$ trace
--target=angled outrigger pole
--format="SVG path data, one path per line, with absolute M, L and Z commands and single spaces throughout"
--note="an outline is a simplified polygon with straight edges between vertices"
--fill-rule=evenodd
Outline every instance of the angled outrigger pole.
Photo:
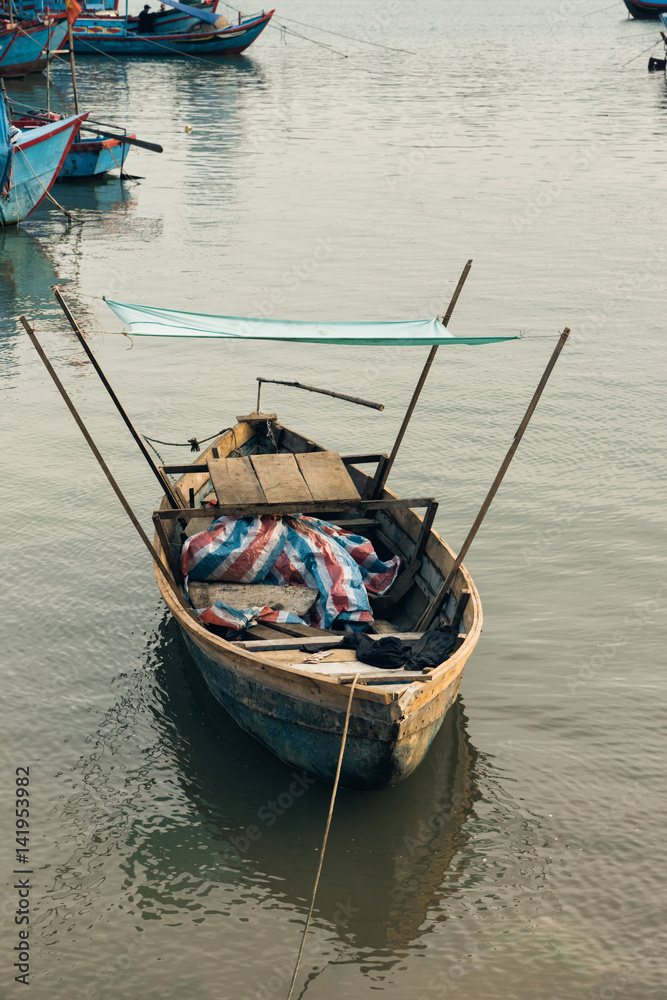
M 391 453 L 387 461 L 380 464 L 374 481 L 371 486 L 371 498 L 375 499 L 382 494 L 387 480 L 411 418 L 428 375 L 439 346 L 437 344 L 432 346 L 400 428 Z M 443 327 L 447 328 L 462 289 L 473 263 L 472 259 L 467 261 L 446 312 L 442 320 Z
M 63 297 L 59 287 L 55 284 L 52 289 L 55 298 L 62 310 L 88 358 L 95 369 L 125 423 L 153 472 L 160 485 L 163 489 L 172 508 L 179 508 L 183 506 L 183 500 L 167 477 L 157 466 L 110 384 Z
M 189 616 L 197 620 L 195 611 L 186 601 L 170 574 L 169 570 L 148 537 L 93 440 L 76 408 L 49 361 L 38 340 L 33 329 L 25 316 L 21 316 L 20 320 L 47 371 L 63 399 L 121 504 L 161 573 L 174 593 L 176 599 Z
M 449 573 L 435 596 L 422 615 L 417 624 L 417 630 L 424 631 L 428 629 L 447 599 L 451 585 L 497 492 L 521 440 L 558 358 L 570 334 L 570 328 L 565 328 L 561 334 L 555 348 L 505 457 L 488 493 Z

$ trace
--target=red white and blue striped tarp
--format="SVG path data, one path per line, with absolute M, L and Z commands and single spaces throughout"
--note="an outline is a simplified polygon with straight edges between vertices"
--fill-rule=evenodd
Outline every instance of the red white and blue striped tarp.
M 289 618 L 269 617 L 289 613 L 257 608 L 235 611 L 218 602 L 210 609 L 197 609 L 202 620 L 222 624 L 227 612 L 266 621 L 293 621 L 328 629 L 336 622 L 354 630 L 362 628 L 373 620 L 367 593 L 382 594 L 393 584 L 400 567 L 401 559 L 395 556 L 387 562 L 382 561 L 366 538 L 345 531 L 327 522 L 304 516 L 272 517 L 268 516 L 239 518 L 226 515 L 216 520 L 207 530 L 190 537 L 185 544 L 182 556 L 182 571 L 187 580 L 269 584 L 283 586 L 304 586 L 319 590 L 319 597 L 305 620 L 294 615 Z

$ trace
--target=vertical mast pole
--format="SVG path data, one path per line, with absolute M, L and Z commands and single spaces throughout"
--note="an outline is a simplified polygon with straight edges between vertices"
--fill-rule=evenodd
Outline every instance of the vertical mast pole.
M 47 116 L 50 122 L 50 51 L 51 29 L 51 23 L 49 7 L 47 5 L 46 12 L 47 38 L 46 45 L 46 58 L 47 62 L 46 69 L 47 109 Z
M 72 24 L 68 16 L 68 39 L 70 54 L 70 61 L 73 89 L 75 114 L 79 114 L 79 109 L 75 65 L 75 61 Z
M 373 486 L 371 500 L 381 496 L 393 464 L 424 385 L 434 359 L 438 349 L 438 345 L 432 345 L 429 354 L 416 387 L 400 428 L 390 456 L 382 469 L 379 479 Z M 472 265 L 472 260 L 468 260 L 464 268 L 445 315 L 442 321 L 444 326 L 448 325 L 462 289 Z

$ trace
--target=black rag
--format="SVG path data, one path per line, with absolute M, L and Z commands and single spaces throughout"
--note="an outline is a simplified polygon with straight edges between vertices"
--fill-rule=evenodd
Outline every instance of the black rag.
M 431 669 L 441 664 L 454 649 L 459 632 L 458 627 L 444 626 L 440 628 L 428 631 L 417 640 L 403 640 L 396 636 L 387 635 L 376 638 L 364 633 L 346 633 L 342 641 L 335 646 L 307 644 L 301 647 L 304 651 L 313 653 L 333 649 L 355 649 L 357 660 L 375 666 L 390 670 L 399 669 L 404 666 L 405 670 L 416 671 Z

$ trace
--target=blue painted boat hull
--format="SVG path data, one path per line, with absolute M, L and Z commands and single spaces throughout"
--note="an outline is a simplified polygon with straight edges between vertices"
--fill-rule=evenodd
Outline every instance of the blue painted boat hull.
M 624 0 L 626 6 L 633 18 L 640 19 L 657 19 L 661 13 L 667 12 L 667 2 L 662 2 L 662 0 Z
M 17 224 L 27 217 L 44 199 L 65 161 L 80 125 L 88 117 L 86 113 L 27 131 L 17 144 L 9 147 L 9 162 L 1 165 L 9 169 L 9 179 L 0 196 L 0 224 L 4 226 Z
M 56 51 L 63 45 L 67 32 L 67 22 L 65 14 L 51 19 L 51 23 L 47 25 L 38 20 L 22 22 L 20 25 L 10 26 L 0 30 L 0 76 L 9 78 L 14 77 L 22 77 L 32 72 L 41 71 L 55 56 Z
M 116 168 L 122 168 L 129 153 L 130 145 L 100 138 L 79 142 L 73 144 L 58 175 L 57 180 L 62 181 L 78 178 L 98 176 L 106 173 Z
M 74 26 L 74 52 L 83 55 L 94 55 L 102 53 L 117 56 L 129 55 L 134 56 L 165 57 L 187 55 L 204 57 L 240 53 L 253 43 L 262 32 L 273 15 L 273 11 L 258 18 L 246 19 L 239 24 L 218 30 L 201 30 L 184 33 L 141 35 L 126 31 L 120 26 L 104 31 L 89 30 L 84 27 Z

